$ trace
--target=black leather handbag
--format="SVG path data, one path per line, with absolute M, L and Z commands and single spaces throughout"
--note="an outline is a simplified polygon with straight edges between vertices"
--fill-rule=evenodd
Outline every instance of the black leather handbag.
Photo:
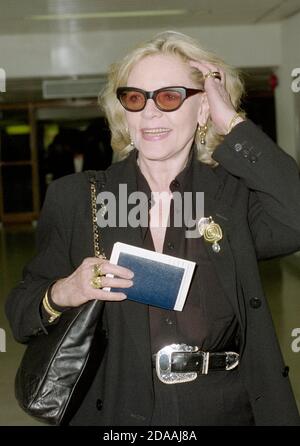
M 15 384 L 15 393 L 19 404 L 26 413 L 42 422 L 55 425 L 62 425 L 67 424 L 75 413 L 89 388 L 102 360 L 107 342 L 106 333 L 102 326 L 102 314 L 104 307 L 104 302 L 95 300 L 67 311 L 62 314 L 57 325 L 47 327 L 48 334 L 42 334 L 32 338 L 27 347 L 16 375 Z M 88 170 L 87 174 L 91 183 L 91 192 L 94 246 L 95 256 L 101 256 L 99 245 L 99 237 L 96 220 L 96 173 Z M 96 172 L 102 175 L 102 184 L 104 177 L 104 172 Z

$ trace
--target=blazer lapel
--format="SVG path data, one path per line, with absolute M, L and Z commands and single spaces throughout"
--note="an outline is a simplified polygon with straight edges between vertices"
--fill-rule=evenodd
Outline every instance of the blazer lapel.
M 230 231 L 232 215 L 232 210 L 226 203 L 225 183 L 221 175 L 217 174 L 217 171 L 201 163 L 194 164 L 193 181 L 193 191 L 200 191 L 204 192 L 204 217 L 212 217 L 213 221 L 219 225 L 222 230 L 223 238 L 218 242 L 220 246 L 220 251 L 215 253 L 210 242 L 204 241 L 205 248 L 215 268 L 218 277 L 226 295 L 231 304 L 240 323 L 243 327 L 243 315 L 238 300 L 236 284 L 236 272 L 234 260 L 230 244 Z M 216 168 L 221 170 L 221 167 Z
M 137 205 L 135 204 L 128 204 L 128 198 L 130 194 L 137 191 L 136 170 L 135 162 L 136 150 L 133 150 L 124 162 L 112 166 L 112 170 L 107 170 L 107 181 L 104 188 L 104 192 L 110 192 L 116 200 L 116 227 L 100 227 L 100 240 L 107 258 L 110 258 L 112 248 L 115 242 L 122 242 L 142 248 L 142 235 L 140 227 L 134 228 L 124 221 L 124 214 L 128 215 L 131 210 Z M 152 380 L 152 373 L 151 352 L 149 322 L 148 306 L 131 301 L 125 301 L 118 303 L 117 309 L 114 303 L 111 305 L 109 311 L 113 311 L 115 316 L 120 317 L 122 315 L 127 325 L 141 361 L 150 380 Z M 121 216 L 121 206 L 124 211 Z M 123 323 L 122 320 L 115 323 Z

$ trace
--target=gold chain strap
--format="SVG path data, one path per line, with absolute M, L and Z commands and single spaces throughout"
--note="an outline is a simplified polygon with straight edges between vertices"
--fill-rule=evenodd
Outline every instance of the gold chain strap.
M 92 214 L 93 230 L 94 252 L 96 257 L 98 257 L 106 259 L 106 257 L 103 249 L 101 248 L 100 247 L 99 232 L 97 224 L 97 213 L 96 192 L 96 188 L 95 181 L 91 181 L 91 196 Z

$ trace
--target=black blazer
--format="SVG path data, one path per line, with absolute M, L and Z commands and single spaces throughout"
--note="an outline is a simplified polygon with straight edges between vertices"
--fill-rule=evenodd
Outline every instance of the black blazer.
M 225 292 L 234 308 L 242 329 L 242 343 L 240 373 L 248 392 L 257 425 L 293 425 L 300 424 L 299 416 L 284 366 L 267 303 L 261 285 L 257 264 L 257 260 L 291 253 L 300 249 L 300 189 L 299 172 L 295 161 L 278 147 L 249 120 L 237 125 L 216 149 L 213 156 L 220 165 L 214 169 L 196 160 L 193 165 L 194 173 L 193 191 L 203 191 L 205 199 L 205 216 L 211 216 L 222 228 L 224 233 L 219 254 L 215 253 L 207 243 L 207 249 Z M 84 174 L 74 174 L 55 181 L 49 187 L 39 222 L 37 236 L 38 254 L 24 270 L 23 280 L 10 294 L 6 305 L 7 315 L 16 339 L 25 343 L 30 337 L 47 328 L 42 325 L 39 310 L 39 305 L 47 287 L 53 280 L 70 275 L 78 267 L 85 257 L 93 256 L 93 246 L 89 184 Z M 151 418 L 154 397 L 153 392 L 151 356 L 147 307 L 127 300 L 122 302 L 106 304 L 104 317 L 109 339 L 109 344 L 104 360 L 92 385 L 72 423 L 94 425 L 148 425 Z M 119 183 L 127 184 L 128 195 L 136 190 L 134 164 L 129 160 L 133 153 L 126 160 L 112 165 L 107 171 L 105 190 L 119 196 Z M 119 241 L 141 246 L 141 228 L 114 228 L 101 229 L 101 242 L 108 259 L 114 242 Z

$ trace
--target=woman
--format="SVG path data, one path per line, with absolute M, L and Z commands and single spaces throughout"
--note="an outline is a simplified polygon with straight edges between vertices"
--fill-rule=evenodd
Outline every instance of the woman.
M 300 193 L 299 174 L 295 162 L 278 147 L 238 110 L 242 89 L 237 73 L 215 56 L 205 51 L 191 38 L 175 32 L 165 32 L 137 48 L 111 69 L 107 87 L 102 96 L 102 104 L 106 112 L 112 133 L 112 145 L 121 161 L 112 165 L 106 172 L 105 191 L 112 192 L 119 203 L 119 185 L 126 185 L 128 195 L 135 191 L 144 192 L 149 199 L 149 225 L 145 227 L 101 227 L 100 234 L 102 247 L 108 259 L 114 243 L 119 241 L 195 261 L 197 265 L 183 312 L 169 311 L 126 300 L 126 290 L 135 283 L 132 271 L 112 264 L 107 260 L 93 257 L 88 183 L 83 174 L 72 175 L 51 183 L 39 222 L 38 238 L 39 253 L 25 269 L 23 282 L 11 292 L 7 305 L 7 313 L 17 340 L 25 342 L 53 322 L 59 324 L 60 313 L 92 299 L 105 300 L 104 324 L 108 333 L 109 343 L 98 373 L 71 423 L 77 425 L 289 425 L 299 424 L 299 417 L 259 279 L 257 259 L 292 253 L 300 248 Z M 186 237 L 186 227 L 172 224 L 175 213 L 173 194 L 204 192 L 204 219 L 197 223 L 198 237 Z M 152 366 L 161 349 L 174 344 L 193 346 L 196 353 L 174 353 L 172 360 L 179 373 L 195 370 L 197 378 L 190 382 L 167 384 L 161 381 L 160 370 Z M 203 227 L 214 225 L 213 244 L 204 236 Z M 166 192 L 160 200 L 151 200 L 154 192 Z M 122 292 L 103 290 L 103 287 L 123 288 Z M 227 351 L 235 353 L 233 360 Z M 163 212 L 167 209 L 168 223 Z

